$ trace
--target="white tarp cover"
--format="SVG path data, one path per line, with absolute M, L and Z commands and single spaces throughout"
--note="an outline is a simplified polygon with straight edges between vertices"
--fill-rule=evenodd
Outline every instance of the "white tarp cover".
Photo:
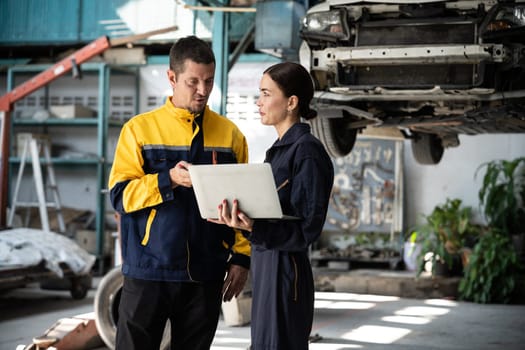
M 76 242 L 60 234 L 53 232 L 47 232 L 38 229 L 24 228 L 16 228 L 7 230 L 0 231 L 0 269 L 5 268 L 15 268 L 36 266 L 43 261 L 46 268 L 53 272 L 59 277 L 63 277 L 63 272 L 60 267 L 60 263 L 66 263 L 73 273 L 80 275 L 89 273 L 96 259 L 94 255 L 90 254 L 79 246 Z

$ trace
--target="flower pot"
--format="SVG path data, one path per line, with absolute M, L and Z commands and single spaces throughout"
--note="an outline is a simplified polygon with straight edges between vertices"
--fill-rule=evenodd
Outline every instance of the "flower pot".
M 448 263 L 441 261 L 437 261 L 433 272 L 434 276 L 450 277 L 459 276 L 463 276 L 463 267 L 461 257 L 459 254 L 452 256 L 452 263 L 450 266 Z
M 418 267 L 417 265 L 417 261 L 418 257 L 421 253 L 422 246 L 418 243 L 409 242 L 405 242 L 404 244 L 403 255 L 403 259 L 406 269 L 410 271 L 416 271 Z

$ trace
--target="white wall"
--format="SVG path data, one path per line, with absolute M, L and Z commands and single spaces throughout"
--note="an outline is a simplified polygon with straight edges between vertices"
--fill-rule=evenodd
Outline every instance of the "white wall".
M 261 124 L 256 104 L 256 100 L 259 95 L 259 83 L 265 69 L 275 63 L 274 59 L 266 62 L 252 62 L 238 63 L 230 70 L 228 78 L 228 94 L 227 117 L 236 123 L 245 136 L 247 140 L 249 148 L 249 163 L 260 163 L 264 161 L 266 148 L 267 150 L 277 138 L 277 134 L 273 126 L 266 126 Z
M 487 134 L 472 136 L 460 136 L 460 147 L 446 149 L 441 162 L 437 165 L 431 166 L 417 164 L 413 157 L 410 142 L 405 141 L 404 162 L 405 174 L 404 183 L 405 209 L 405 227 L 408 228 L 422 221 L 421 214 L 429 214 L 436 205 L 444 203 L 447 198 L 458 198 L 462 200 L 464 205 L 472 207 L 476 221 L 484 221 L 479 212 L 478 193 L 485 170 L 480 170 L 475 178 L 476 170 L 485 162 L 497 159 L 504 159 L 509 160 L 525 155 L 525 134 Z
M 202 21 L 202 17 L 209 20 L 210 15 L 204 11 L 195 11 L 185 6 L 187 5 L 184 1 L 164 0 L 156 0 L 153 7 L 153 2 L 149 0 L 136 0 L 123 3 L 116 9 L 121 20 L 121 23 L 110 23 L 115 27 L 123 27 L 110 34 L 111 37 L 117 36 L 137 34 L 169 27 L 176 25 L 178 30 L 150 37 L 149 39 L 162 40 L 171 40 L 189 35 L 196 35 L 204 39 L 211 39 L 211 33 Z M 195 16 L 197 21 L 194 26 Z

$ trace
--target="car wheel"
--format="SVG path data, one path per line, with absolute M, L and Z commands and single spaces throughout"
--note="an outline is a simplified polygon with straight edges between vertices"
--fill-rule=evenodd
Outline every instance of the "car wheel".
M 98 333 L 106 345 L 111 349 L 115 349 L 116 327 L 118 320 L 118 310 L 123 282 L 123 277 L 119 266 L 108 272 L 101 280 L 96 292 L 94 302 L 95 322 Z
M 357 135 L 357 129 L 352 129 L 348 127 L 348 124 L 353 121 L 348 117 L 338 118 L 323 118 L 321 115 L 309 121 L 312 130 L 312 134 L 318 138 L 322 142 L 330 156 L 336 158 L 345 156 L 351 152 L 355 143 Z
M 94 301 L 95 323 L 98 333 L 108 348 L 115 349 L 117 325 L 118 319 L 118 310 L 123 282 L 123 276 L 120 267 L 116 267 L 107 273 L 101 281 L 97 289 Z M 170 332 L 170 324 L 168 320 L 165 328 L 160 348 L 162 350 L 168 350 L 170 346 L 171 335 Z
M 438 164 L 440 161 L 444 152 L 444 148 L 441 141 L 440 137 L 434 134 L 422 133 L 416 133 L 411 140 L 412 150 L 413 155 L 416 161 L 421 164 L 428 165 Z
M 72 280 L 72 286 L 70 290 L 70 295 L 71 295 L 73 299 L 78 300 L 84 299 L 87 295 L 88 291 L 90 287 L 80 281 L 78 281 L 74 280 L 73 282 Z

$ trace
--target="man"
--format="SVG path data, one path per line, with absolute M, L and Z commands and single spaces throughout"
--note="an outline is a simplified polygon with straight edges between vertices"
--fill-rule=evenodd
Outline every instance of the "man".
M 228 301 L 241 292 L 247 279 L 250 257 L 250 246 L 240 231 L 208 222 L 200 217 L 188 170 L 189 164 L 198 164 L 247 162 L 248 155 L 245 137 L 232 122 L 209 109 L 206 105 L 214 83 L 215 57 L 208 44 L 192 35 L 177 41 L 170 50 L 170 66 L 167 74 L 173 93 L 162 107 L 134 117 L 122 127 L 109 180 L 109 185 L 112 205 L 121 215 L 122 254 L 124 282 L 120 301 L 116 345 L 116 349 L 158 349 L 167 319 L 171 324 L 171 349 L 209 349 L 216 330 L 222 300 Z

